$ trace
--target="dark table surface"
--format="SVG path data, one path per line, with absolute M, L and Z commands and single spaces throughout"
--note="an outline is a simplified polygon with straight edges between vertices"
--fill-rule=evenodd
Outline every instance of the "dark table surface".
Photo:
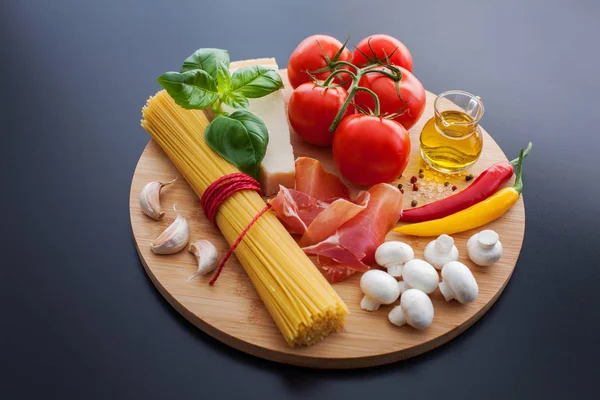
M 596 1 L 329 1 L 93 1 L 7 1 L 0 6 L 1 77 L 0 108 L 0 168 L 2 224 L 1 304 L 2 308 L 0 398 L 292 398 L 353 399 L 385 393 L 398 398 L 591 398 L 599 377 L 600 263 L 600 188 L 598 176 L 600 83 L 599 74 L 600 4 Z M 136 163 L 149 137 L 139 126 L 141 105 L 158 89 L 156 77 L 164 71 L 176 69 L 187 55 L 200 46 L 227 48 L 234 59 L 275 56 L 283 66 L 296 45 L 308 34 L 327 33 L 342 39 L 351 33 L 353 42 L 378 31 L 399 37 L 412 51 L 417 78 L 433 93 L 458 88 L 480 95 L 487 106 L 483 124 L 509 156 L 532 140 L 535 148 L 525 165 L 526 236 L 514 277 L 494 307 L 475 325 L 450 343 L 417 358 L 382 367 L 353 371 L 320 371 L 281 365 L 242 354 L 209 337 L 184 320 L 163 300 L 143 271 L 132 240 L 128 205 L 129 187 Z

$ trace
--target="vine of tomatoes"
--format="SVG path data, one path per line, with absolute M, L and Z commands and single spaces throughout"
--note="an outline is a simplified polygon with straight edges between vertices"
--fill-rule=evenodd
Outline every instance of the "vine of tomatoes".
M 305 39 L 294 51 L 288 65 L 288 74 L 294 91 L 291 96 L 288 111 L 291 126 L 297 134 L 309 143 L 322 146 L 331 145 L 335 163 L 343 176 L 354 183 L 367 186 L 382 182 L 389 182 L 401 175 L 408 163 L 410 152 L 410 139 L 407 131 L 419 120 L 425 107 L 425 91 L 421 83 L 412 73 L 412 58 L 409 51 L 399 40 L 387 35 L 373 35 L 364 39 L 357 45 L 353 55 L 344 44 L 331 36 L 317 35 Z

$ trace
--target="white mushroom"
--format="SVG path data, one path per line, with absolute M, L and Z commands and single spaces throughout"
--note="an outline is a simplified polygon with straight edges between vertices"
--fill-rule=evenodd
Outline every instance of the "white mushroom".
M 449 301 L 455 299 L 461 303 L 464 304 L 474 301 L 478 294 L 478 285 L 473 275 L 467 266 L 457 261 L 452 261 L 443 266 L 442 271 L 441 270 L 442 281 L 439 285 L 440 290 L 446 301 Z
M 403 280 L 398 282 L 399 292 L 400 290 L 400 295 L 401 295 L 410 288 L 408 284 L 404 281 Z
M 440 271 L 445 264 L 451 261 L 457 261 L 459 256 L 457 247 L 454 244 L 454 239 L 446 234 L 443 234 L 435 240 L 430 242 L 425 248 L 424 255 L 425 260 L 427 261 L 437 269 Z
M 400 326 L 407 324 L 417 329 L 425 329 L 431 325 L 434 315 L 434 309 L 430 298 L 423 292 L 417 289 L 410 289 L 402 294 L 399 306 L 394 307 L 388 315 L 388 318 L 391 323 L 395 325 Z
M 432 265 L 425 261 L 418 259 L 413 259 L 404 265 L 402 277 L 405 284 L 410 288 L 416 288 L 428 294 L 432 293 L 438 287 L 439 281 L 438 273 Z M 404 292 L 403 287 L 401 287 L 401 292 Z
M 362 309 L 369 311 L 374 311 L 378 310 L 381 304 L 390 304 L 397 300 L 400 294 L 400 291 L 396 279 L 387 273 L 380 270 L 369 270 L 362 275 L 360 282 L 360 286 L 362 291 L 365 295 L 361 301 L 360 305 Z
M 484 230 L 470 237 L 467 243 L 467 247 L 469 258 L 476 264 L 482 266 L 490 266 L 499 260 L 502 255 L 502 245 L 499 240 L 499 236 L 494 230 Z
M 402 269 L 404 264 L 414 258 L 414 251 L 408 244 L 397 241 L 387 241 L 378 247 L 375 253 L 375 260 L 377 264 L 387 269 L 387 271 L 391 276 L 398 277 L 402 276 Z

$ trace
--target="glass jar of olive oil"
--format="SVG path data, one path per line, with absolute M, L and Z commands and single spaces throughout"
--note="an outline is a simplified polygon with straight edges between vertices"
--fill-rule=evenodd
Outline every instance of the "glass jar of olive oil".
M 423 127 L 420 138 L 420 148 L 423 159 L 434 169 L 440 172 L 452 174 L 465 170 L 474 164 L 478 159 L 481 153 L 483 145 L 483 140 L 479 124 L 484 112 L 483 104 L 480 98 L 464 91 L 453 90 L 440 94 L 434 102 L 434 116 Z

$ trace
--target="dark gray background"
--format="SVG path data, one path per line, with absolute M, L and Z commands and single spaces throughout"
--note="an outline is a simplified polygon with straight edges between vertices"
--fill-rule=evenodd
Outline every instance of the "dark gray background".
M 0 10 L 0 132 L 1 273 L 0 398 L 277 398 L 363 399 L 386 393 L 392 398 L 585 398 L 596 385 L 599 374 L 600 264 L 598 147 L 600 7 L 598 1 L 284 1 L 57 1 L 3 0 Z M 186 56 L 199 47 L 228 48 L 233 59 L 275 56 L 283 67 L 295 46 L 308 34 L 327 33 L 343 39 L 350 33 L 354 44 L 368 34 L 384 32 L 400 38 L 412 51 L 415 74 L 431 92 L 460 88 L 482 96 L 487 110 L 483 124 L 510 157 L 531 140 L 535 148 L 525 164 L 526 237 L 518 266 L 504 294 L 484 318 L 451 343 L 418 358 L 383 367 L 354 371 L 318 371 L 285 366 L 253 358 L 215 341 L 186 322 L 163 300 L 144 273 L 133 245 L 128 208 L 129 187 L 134 167 L 149 137 L 139 126 L 140 107 L 158 88 L 155 78 L 164 71 L 177 69 Z

